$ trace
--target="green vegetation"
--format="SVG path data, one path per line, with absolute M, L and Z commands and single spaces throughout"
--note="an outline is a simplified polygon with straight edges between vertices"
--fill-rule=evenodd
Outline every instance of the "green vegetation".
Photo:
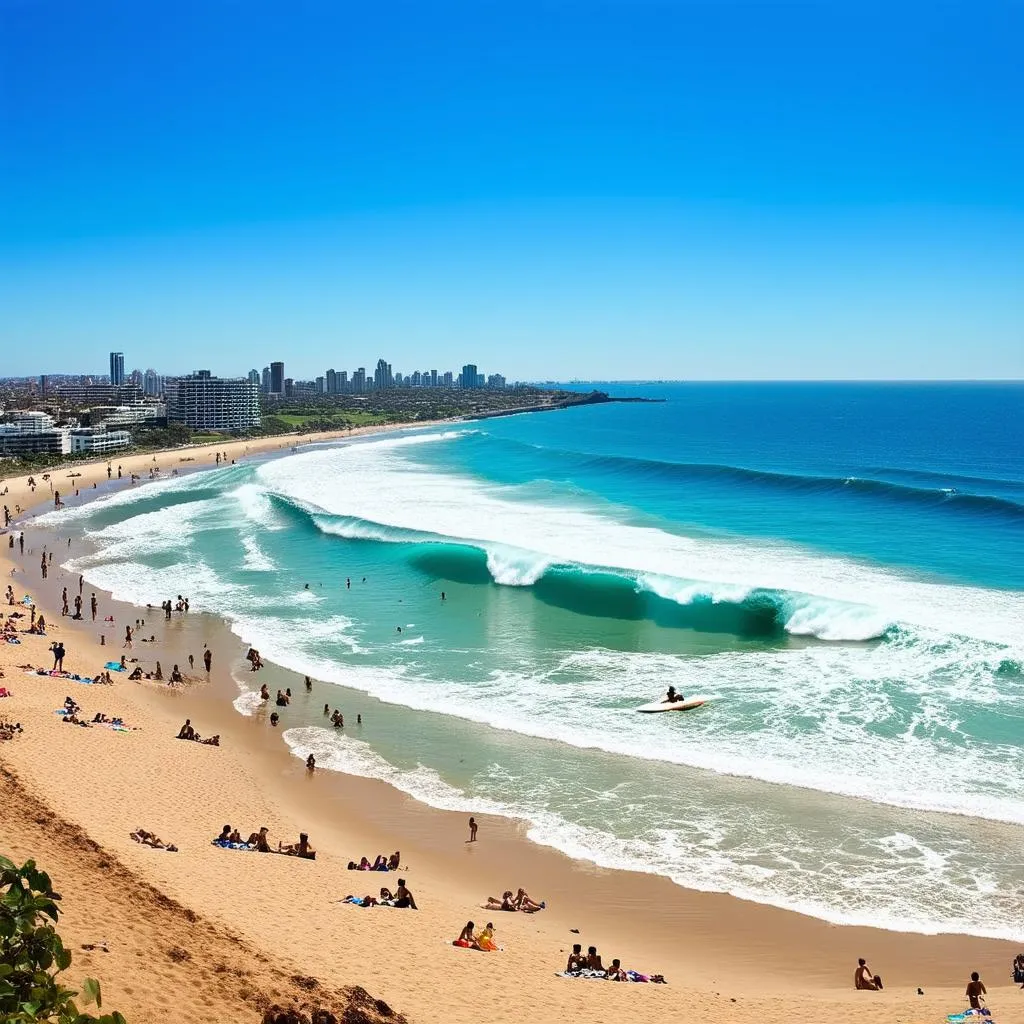
M 59 915 L 57 904 L 62 897 L 52 889 L 49 876 L 36 868 L 32 859 L 19 868 L 7 858 L 0 856 L 0 1020 L 8 1024 L 30 1024 L 34 1022 L 52 1022 L 56 1024 L 125 1024 L 124 1018 L 117 1012 L 96 1017 L 80 1012 L 73 1000 L 79 993 L 61 986 L 57 976 L 70 967 L 71 958 L 54 927 Z M 101 1009 L 101 992 L 98 980 L 87 978 L 83 982 L 81 995 L 86 1005 L 93 1003 Z

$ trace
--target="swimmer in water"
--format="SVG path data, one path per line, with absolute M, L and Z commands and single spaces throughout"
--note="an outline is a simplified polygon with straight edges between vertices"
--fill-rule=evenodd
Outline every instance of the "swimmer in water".
M 670 685 L 665 698 L 663 702 L 668 703 L 673 703 L 682 699 L 681 695 L 677 695 L 675 687 Z

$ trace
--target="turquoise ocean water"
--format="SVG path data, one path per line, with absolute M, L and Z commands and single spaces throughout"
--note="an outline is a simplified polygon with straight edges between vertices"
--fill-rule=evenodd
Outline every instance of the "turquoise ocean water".
M 837 921 L 1024 938 L 1020 896 L 1024 881 L 1024 387 L 1017 385 L 704 385 L 610 386 L 613 393 L 667 398 L 662 404 L 619 404 L 454 425 L 333 445 L 126 490 L 43 521 L 84 530 L 94 551 L 71 565 L 118 597 L 153 604 L 187 591 L 194 607 L 216 612 L 275 663 L 334 685 L 285 711 L 285 739 L 299 757 L 315 751 L 319 765 L 385 780 L 434 806 L 517 815 L 530 822 L 530 838 L 600 864 L 662 873 L 689 887 L 725 892 Z M 644 716 L 632 711 L 671 685 L 710 702 L 693 714 Z M 325 728 L 318 708 L 325 699 L 346 712 L 346 731 Z M 254 712 L 253 675 L 239 671 L 239 711 Z M 358 709 L 368 720 L 361 732 L 350 727 Z

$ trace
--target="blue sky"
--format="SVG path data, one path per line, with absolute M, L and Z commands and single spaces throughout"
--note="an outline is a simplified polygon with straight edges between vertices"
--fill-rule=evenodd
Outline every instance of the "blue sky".
M 229 375 L 282 357 L 296 378 L 389 359 L 397 370 L 457 368 L 468 360 L 515 378 L 751 378 L 1024 377 L 1024 3 L 875 3 L 592 0 L 348 4 L 343 2 L 0 0 L 0 373 L 104 372 L 109 349 L 124 349 L 127 365 L 178 373 L 201 365 Z

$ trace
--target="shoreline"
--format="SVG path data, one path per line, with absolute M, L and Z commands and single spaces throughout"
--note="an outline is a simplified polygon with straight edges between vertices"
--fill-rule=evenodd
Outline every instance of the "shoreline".
M 591 1019 L 615 1006 L 618 1020 L 655 1012 L 684 1020 L 683 1006 L 722 1012 L 721 998 L 736 998 L 729 1020 L 781 1020 L 797 991 L 831 1020 L 865 1020 L 883 1005 L 932 1013 L 957 1007 L 967 971 L 979 968 L 988 981 L 1001 1019 L 1012 1019 L 1010 985 L 1000 986 L 1017 947 L 1011 942 L 948 933 L 932 936 L 837 924 L 725 895 L 688 890 L 656 876 L 594 866 L 528 840 L 523 822 L 480 815 L 482 844 L 470 850 L 464 842 L 465 813 L 435 810 L 381 781 L 319 770 L 312 779 L 264 720 L 270 712 L 243 717 L 230 703 L 240 694 L 233 676 L 244 648 L 225 621 L 205 613 L 173 618 L 147 621 L 162 638 L 136 656 L 182 662 L 205 641 L 214 652 L 213 680 L 177 691 L 118 680 L 116 687 L 78 688 L 76 684 L 8 673 L 4 683 L 16 692 L 55 698 L 69 692 L 89 711 L 100 709 L 145 723 L 147 750 L 133 751 L 134 774 L 155 781 L 161 759 L 171 759 L 185 782 L 196 762 L 231 761 L 230 783 L 205 773 L 195 786 L 224 787 L 216 807 L 235 825 L 239 807 L 252 806 L 254 788 L 275 838 L 308 830 L 334 888 L 304 906 L 314 920 L 342 888 L 366 877 L 344 873 L 346 860 L 399 846 L 410 867 L 409 884 L 428 913 L 409 915 L 331 907 L 366 928 L 399 925 L 401 933 L 430 951 L 412 989 L 393 987 L 378 963 L 350 967 L 344 981 L 365 984 L 414 1020 L 472 1020 L 480 1011 L 468 1004 L 463 1017 L 445 1005 L 437 973 L 466 966 L 441 950 L 468 917 L 479 918 L 481 898 L 515 883 L 551 905 L 539 916 L 494 914 L 507 950 L 498 961 L 488 957 L 487 975 L 473 962 L 468 979 L 512 993 L 526 981 L 553 1018 L 568 1004 Z M 196 845 L 221 824 L 208 815 L 183 832 L 171 811 L 176 796 L 163 780 L 131 823 L 116 817 L 118 780 L 83 764 L 90 786 L 104 794 L 98 840 L 141 868 L 173 866 L 157 886 L 188 905 L 189 860 L 194 854 L 216 871 L 217 856 L 247 858 Z M 552 977 L 571 941 L 582 941 L 643 970 L 666 974 L 670 987 L 591 986 Z M 84 639 L 90 625 L 63 621 L 53 601 L 68 578 L 58 568 L 37 602 L 57 630 L 48 638 L 31 638 L 33 654 L 44 655 L 51 639 L 75 636 L 67 667 L 97 669 L 100 657 L 121 652 L 116 629 L 106 649 Z M 64 815 L 94 834 L 57 767 L 33 764 L 28 731 L 0 751 Z M 41 704 L 20 719 L 66 751 L 85 739 L 93 746 L 104 730 L 63 729 Z M 245 890 L 233 892 L 240 908 L 207 892 L 221 922 L 257 941 L 262 928 L 274 928 L 265 915 L 247 914 Z M 864 955 L 888 982 L 884 993 L 855 993 L 847 987 L 858 955 Z M 134 847 L 126 833 L 138 824 L 178 843 L 184 852 L 172 858 Z M 167 741 L 184 717 L 192 717 L 204 735 L 220 730 L 220 749 Z M 121 623 L 150 613 L 104 597 L 100 606 Z M 15 556 L 35 594 L 41 584 L 29 554 L 38 544 L 28 533 L 27 561 Z M 268 667 L 257 681 L 292 680 L 298 678 L 284 668 Z M 109 735 L 121 747 L 139 737 Z M 639 997 L 622 1003 L 621 988 Z M 928 990 L 925 999 L 914 996 L 918 984 Z M 6 701 L 0 711 L 18 717 Z M 29 643 L 3 652 L 29 651 Z M 143 812 L 166 818 L 143 821 Z M 338 826 L 342 810 L 352 818 Z M 45 869 L 45 851 L 36 852 Z

